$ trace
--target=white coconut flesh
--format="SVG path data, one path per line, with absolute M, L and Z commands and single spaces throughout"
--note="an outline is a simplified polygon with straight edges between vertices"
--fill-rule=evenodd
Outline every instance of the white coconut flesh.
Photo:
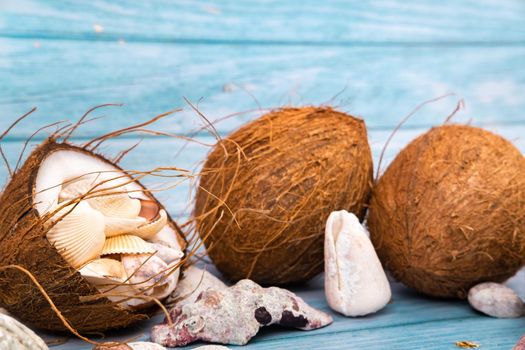
M 46 156 L 38 169 L 33 196 L 34 206 L 41 218 L 61 207 L 65 207 L 52 216 L 51 222 L 58 221 L 46 235 L 49 240 L 63 257 L 84 276 L 86 280 L 102 292 L 126 291 L 127 297 L 135 295 L 163 298 L 171 293 L 176 286 L 180 270 L 175 268 L 183 255 L 175 230 L 167 223 L 166 214 L 160 209 L 156 219 L 146 223 L 144 218 L 138 217 L 123 217 L 106 216 L 90 204 L 90 197 L 104 198 L 106 188 L 108 197 L 112 195 L 129 196 L 130 201 L 144 200 L 139 203 L 145 203 L 150 199 L 143 193 L 144 189 L 120 169 L 94 156 L 73 149 L 53 151 Z M 62 199 L 63 190 L 80 181 L 89 184 L 87 197 L 70 205 Z M 165 264 L 144 264 L 138 271 L 127 271 L 121 261 L 123 256 L 128 261 L 135 259 L 140 260 L 144 258 L 144 254 L 152 254 Z M 118 298 L 113 295 L 107 295 L 113 301 L 123 300 L 120 305 L 127 307 L 138 307 L 150 304 L 152 299 L 144 298 Z M 135 220 L 140 227 L 109 237 L 107 227 L 111 221 L 112 225 L 120 220 L 124 223 L 118 227 L 125 227 Z M 151 278 L 159 281 L 161 289 L 156 287 L 145 292 L 144 285 L 151 284 Z M 136 276 L 143 276 L 145 283 L 138 282 Z M 162 290 L 162 295 L 155 295 L 155 290 Z M 162 266 L 164 271 L 155 269 L 155 266 Z M 127 286 L 122 288 L 124 282 Z

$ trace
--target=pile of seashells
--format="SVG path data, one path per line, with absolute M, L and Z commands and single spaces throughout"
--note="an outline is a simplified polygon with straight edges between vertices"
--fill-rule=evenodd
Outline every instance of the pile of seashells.
M 107 297 L 125 307 L 136 307 L 145 306 L 151 303 L 152 298 L 162 299 L 168 296 L 176 287 L 179 274 L 178 266 L 183 253 L 176 240 L 166 238 L 174 233 L 169 226 L 167 213 L 154 201 L 141 194 L 133 199 L 133 191 L 129 192 L 125 185 L 112 186 L 108 191 L 102 186 L 98 175 L 83 176 L 62 184 L 57 203 L 59 210 L 54 214 L 51 220 L 54 225 L 47 234 L 47 238 L 69 264 L 78 270 L 83 277 Z

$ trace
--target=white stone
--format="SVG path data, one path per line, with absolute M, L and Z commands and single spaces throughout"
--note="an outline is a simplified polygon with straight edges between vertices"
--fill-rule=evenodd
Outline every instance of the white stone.
M 524 315 L 525 307 L 524 303 L 512 289 L 499 283 L 485 282 L 472 287 L 469 291 L 468 296 L 468 301 L 473 308 L 489 316 L 500 318 L 516 318 Z

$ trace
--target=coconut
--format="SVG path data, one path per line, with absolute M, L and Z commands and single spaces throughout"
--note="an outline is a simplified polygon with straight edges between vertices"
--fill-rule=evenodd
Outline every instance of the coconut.
M 194 214 L 197 228 L 211 258 L 221 272 L 232 281 L 248 278 L 265 285 L 280 285 L 306 281 L 323 270 L 323 235 L 325 222 L 331 211 L 345 209 L 363 219 L 371 189 L 373 165 L 364 121 L 326 107 L 282 108 L 267 114 L 244 126 L 218 143 L 210 153 L 202 169 Z
M 518 149 L 501 137 L 479 128 L 462 125 L 447 125 L 434 128 L 414 140 L 400 152 L 374 187 L 369 210 L 368 224 L 372 240 L 382 262 L 395 278 L 405 284 L 431 296 L 465 298 L 470 287 L 485 281 L 502 281 L 513 275 L 522 265 L 525 255 L 525 159 Z
M 0 275 L 0 305 L 21 320 L 34 327 L 55 331 L 65 331 L 66 327 L 45 298 L 42 292 L 26 275 L 15 269 L 5 269 L 9 265 L 16 265 L 27 269 L 40 284 L 61 314 L 75 330 L 80 332 L 97 331 L 123 327 L 150 316 L 155 310 L 153 301 L 144 298 L 132 299 L 133 303 L 128 303 L 129 297 L 105 296 L 95 282 L 111 277 L 122 283 L 131 276 L 122 275 L 123 268 L 104 265 L 108 261 L 117 265 L 121 263 L 110 256 L 98 260 L 104 245 L 104 228 L 103 215 L 88 204 L 90 200 L 75 202 L 61 210 L 61 196 L 75 196 L 75 191 L 61 191 L 69 181 L 94 177 L 102 179 L 120 195 L 128 193 L 136 199 L 127 198 L 128 207 L 122 205 L 128 216 L 139 215 L 142 210 L 152 212 L 149 207 L 156 207 L 156 212 L 165 213 L 164 208 L 144 187 L 118 166 L 102 156 L 82 148 L 49 139 L 34 150 L 20 169 L 12 177 L 5 189 L 0 200 L 0 267 L 4 267 Z M 185 243 L 182 233 L 174 221 L 168 215 L 166 224 L 154 239 L 174 249 L 184 249 Z M 70 244 L 77 244 L 81 239 L 62 239 L 73 226 L 88 244 L 87 254 L 80 248 L 71 248 Z M 101 211 L 116 210 L 116 203 L 121 203 L 124 199 L 111 197 Z M 75 222 L 74 215 L 90 218 L 84 223 Z M 138 230 L 150 219 L 142 218 L 137 225 Z M 106 280 L 106 290 L 120 291 L 121 287 L 108 287 Z M 65 215 L 54 221 L 56 210 Z M 77 186 L 80 195 L 87 195 L 81 186 Z M 133 291 L 132 285 L 126 285 L 125 291 Z M 102 198 L 93 196 L 92 201 Z M 98 237 L 102 234 L 102 242 Z

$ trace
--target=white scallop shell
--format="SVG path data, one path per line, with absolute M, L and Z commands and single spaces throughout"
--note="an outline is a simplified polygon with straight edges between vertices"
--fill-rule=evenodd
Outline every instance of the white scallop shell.
M 110 217 L 105 217 L 105 231 L 106 237 L 111 237 L 115 236 L 129 233 L 134 231 L 143 225 L 147 224 L 147 219 L 140 217 L 132 218 Z
M 155 248 L 149 243 L 145 241 L 141 238 L 137 236 L 133 235 L 120 235 L 116 236 L 107 238 L 103 247 L 101 255 L 118 254 L 144 254 L 155 253 Z
M 126 254 L 121 257 L 124 268 L 126 272 L 130 277 L 129 282 L 146 295 L 154 297 L 158 299 L 162 299 L 168 296 L 175 289 L 177 282 L 179 273 L 179 269 L 173 271 L 174 265 L 170 266 L 163 261 L 158 257 L 154 255 L 144 254 L 136 254 L 130 255 Z
M 149 239 L 153 237 L 164 228 L 167 223 L 167 214 L 165 210 L 161 209 L 158 216 L 152 221 L 146 224 L 141 226 L 134 230 L 129 233 L 131 233 L 145 239 Z
M 121 262 L 113 259 L 102 258 L 94 260 L 79 270 L 81 274 L 86 280 L 100 291 L 107 298 L 114 302 L 119 304 L 124 307 L 133 307 L 138 306 L 147 302 L 147 300 L 135 298 L 131 298 L 139 293 L 137 289 L 127 282 L 127 275 Z
M 101 259 L 96 259 L 90 262 L 84 266 L 79 270 L 80 274 L 85 278 L 93 285 L 99 285 L 110 284 L 115 282 L 122 282 L 126 280 L 127 276 L 123 265 L 120 261 L 112 259 L 106 258 L 99 258 Z
M 105 217 L 135 218 L 139 215 L 141 208 L 141 203 L 139 199 L 132 198 L 126 193 L 113 193 L 115 194 L 97 195 L 88 199 L 89 204 L 95 209 L 96 209 L 103 213 Z M 119 192 L 119 189 L 113 189 L 112 192 Z
M 72 204 L 65 207 L 56 213 L 51 220 L 59 220 L 48 232 L 46 236 L 49 241 L 72 267 L 77 268 L 100 255 L 105 241 L 104 226 L 105 228 L 104 217 L 99 211 L 95 210 L 85 201 L 81 201 L 76 204 Z

